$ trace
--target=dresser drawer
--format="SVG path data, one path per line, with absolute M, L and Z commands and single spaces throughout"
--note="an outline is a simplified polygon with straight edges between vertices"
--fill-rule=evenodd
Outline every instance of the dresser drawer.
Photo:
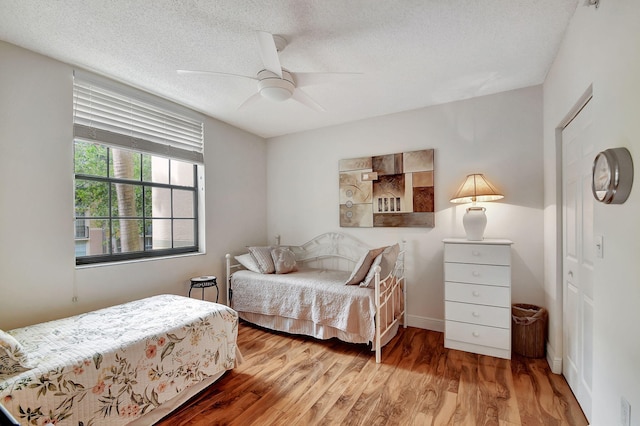
M 450 263 L 445 263 L 444 267 L 445 271 L 445 281 L 453 281 L 455 282 L 494 285 L 503 286 L 510 286 L 511 282 L 511 268 L 508 266 L 501 266 L 472 264 Z
M 454 282 L 445 282 L 445 301 L 452 301 L 510 308 L 510 287 L 503 287 L 460 283 Z
M 452 321 L 445 321 L 445 334 L 447 339 L 495 348 L 510 350 L 510 345 L 511 333 L 509 329 L 499 328 L 463 323 Z
M 511 315 L 510 308 L 480 305 L 447 301 L 445 303 L 445 319 L 460 322 L 503 328 L 510 328 Z
M 510 265 L 511 250 L 509 245 L 491 245 L 447 243 L 444 249 L 444 262 L 469 263 L 495 265 Z

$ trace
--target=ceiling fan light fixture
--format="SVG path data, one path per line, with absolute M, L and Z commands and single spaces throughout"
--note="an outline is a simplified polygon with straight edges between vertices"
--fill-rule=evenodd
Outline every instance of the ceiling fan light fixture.
M 274 86 L 260 88 L 260 92 L 261 96 L 270 100 L 279 102 L 284 101 L 288 99 L 293 95 L 293 91 L 286 87 L 279 87 L 276 85 L 272 85 Z
M 295 87 L 291 74 L 283 70 L 283 78 L 281 78 L 267 70 L 264 70 L 258 73 L 259 82 L 258 83 L 259 93 L 265 98 L 274 101 L 282 102 L 292 97 Z

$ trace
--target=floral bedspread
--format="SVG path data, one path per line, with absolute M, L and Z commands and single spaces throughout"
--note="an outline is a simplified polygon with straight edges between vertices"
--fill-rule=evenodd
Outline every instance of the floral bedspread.
M 42 425 L 52 423 L 58 426 L 124 425 L 159 406 L 190 386 L 208 377 L 233 368 L 235 360 L 238 319 L 235 311 L 223 305 L 174 295 L 160 295 L 71 317 L 12 330 L 8 332 L 19 341 L 37 367 L 11 375 L 0 375 L 0 401 L 22 425 Z

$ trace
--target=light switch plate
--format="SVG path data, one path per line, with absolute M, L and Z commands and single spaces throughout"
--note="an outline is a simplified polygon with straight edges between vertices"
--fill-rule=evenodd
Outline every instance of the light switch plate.
M 631 414 L 630 409 L 631 411 L 630 403 L 623 397 L 621 397 L 621 415 L 620 422 L 622 426 L 630 426 L 630 416 Z
M 599 236 L 595 236 L 594 241 L 596 253 L 596 257 L 599 258 L 603 258 L 603 236 L 601 235 L 597 235 Z

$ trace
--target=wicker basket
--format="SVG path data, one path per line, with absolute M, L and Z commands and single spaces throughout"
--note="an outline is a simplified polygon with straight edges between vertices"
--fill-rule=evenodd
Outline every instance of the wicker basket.
M 526 357 L 537 358 L 541 358 L 545 356 L 545 349 L 547 337 L 547 332 L 548 314 L 546 309 L 538 306 L 526 304 L 512 304 L 512 351 Z

